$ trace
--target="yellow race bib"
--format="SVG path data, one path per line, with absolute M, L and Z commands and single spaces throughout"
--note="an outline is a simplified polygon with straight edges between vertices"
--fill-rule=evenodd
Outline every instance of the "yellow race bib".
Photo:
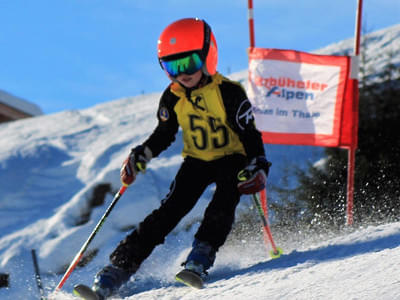
M 183 139 L 184 147 L 182 155 L 185 157 L 188 156 L 208 161 L 217 159 L 230 154 L 238 153 L 245 154 L 244 148 L 237 135 L 228 124 L 227 117 L 221 94 L 218 86 L 222 81 L 222 76 L 217 73 L 213 78 L 212 82 L 201 88 L 193 90 L 188 100 L 184 90 L 180 85 L 175 83 L 171 87 L 171 91 L 180 98 L 174 108 L 177 116 L 178 122 L 183 132 Z

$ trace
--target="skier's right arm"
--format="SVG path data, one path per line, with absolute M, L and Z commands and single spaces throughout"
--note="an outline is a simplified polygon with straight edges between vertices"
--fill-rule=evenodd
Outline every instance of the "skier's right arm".
M 177 119 L 177 116 L 174 110 L 175 105 L 179 99 L 178 97 L 171 93 L 170 89 L 167 88 L 161 97 L 157 113 L 158 125 L 150 136 L 143 144 L 143 146 L 147 146 L 151 151 L 153 157 L 157 157 L 160 153 L 169 147 L 175 140 L 175 136 L 178 130 L 179 126 Z
M 170 92 L 168 88 L 163 94 L 160 100 L 159 107 L 157 112 L 158 124 L 148 139 L 142 144 L 132 149 L 130 154 L 123 164 L 120 173 L 121 182 L 127 186 L 131 184 L 135 181 L 137 173 L 145 170 L 147 164 L 153 157 L 157 157 L 161 152 L 168 148 L 175 139 L 175 136 L 179 126 L 177 121 L 177 117 L 175 112 L 174 107 L 179 98 L 178 98 Z

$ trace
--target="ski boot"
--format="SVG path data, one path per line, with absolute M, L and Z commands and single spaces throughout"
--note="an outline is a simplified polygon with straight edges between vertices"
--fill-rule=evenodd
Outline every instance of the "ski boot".
M 115 294 L 124 283 L 127 282 L 131 275 L 130 273 L 122 269 L 112 265 L 107 265 L 109 266 L 104 267 L 101 271 L 96 274 L 94 282 L 92 289 L 97 295 L 99 300 L 103 300 L 112 295 Z
M 208 274 L 207 271 L 214 263 L 215 257 L 216 252 L 210 244 L 195 239 L 192 250 L 188 256 L 186 262 L 182 265 L 186 268 L 180 272 L 176 276 L 176 280 L 181 282 L 191 287 L 199 289 L 203 288 L 203 278 Z

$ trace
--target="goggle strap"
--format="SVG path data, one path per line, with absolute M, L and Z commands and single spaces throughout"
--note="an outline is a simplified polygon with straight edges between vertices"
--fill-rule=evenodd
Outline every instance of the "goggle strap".
M 204 27 L 204 38 L 203 47 L 201 51 L 201 55 L 204 57 L 200 57 L 203 59 L 204 64 L 206 64 L 206 60 L 209 50 L 210 46 L 211 34 L 211 28 L 203 19 Z

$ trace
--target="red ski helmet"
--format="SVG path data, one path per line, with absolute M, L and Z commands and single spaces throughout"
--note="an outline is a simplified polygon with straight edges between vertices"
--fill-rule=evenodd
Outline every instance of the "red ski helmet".
M 210 75 L 214 75 L 216 72 L 218 57 L 217 44 L 213 33 L 209 25 L 203 20 L 196 18 L 184 18 L 176 21 L 167 26 L 161 34 L 158 40 L 158 58 L 162 67 L 161 61 L 165 60 L 181 58 L 194 52 L 198 53 L 203 63 L 202 69 L 205 74 Z

